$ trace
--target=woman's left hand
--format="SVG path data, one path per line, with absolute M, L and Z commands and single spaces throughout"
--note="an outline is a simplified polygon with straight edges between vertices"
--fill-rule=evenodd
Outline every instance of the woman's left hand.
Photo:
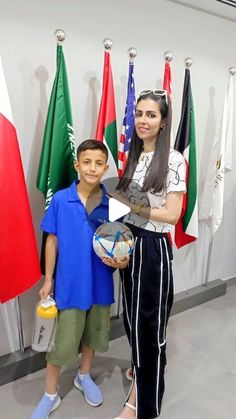
M 106 265 L 116 269 L 123 269 L 128 265 L 129 261 L 129 256 L 126 256 L 125 259 L 120 260 L 120 259 L 116 257 L 113 258 L 109 257 L 103 257 L 102 260 Z
M 114 191 L 116 192 L 109 193 L 109 196 L 128 206 L 130 206 L 130 202 L 127 198 L 123 193 L 119 191 Z
M 129 201 L 125 195 L 124 195 L 119 191 L 115 191 L 115 192 L 110 194 L 111 197 L 115 199 L 129 207 L 131 211 L 136 212 L 138 208 L 140 210 L 144 205 L 144 203 L 140 201 L 135 203 Z

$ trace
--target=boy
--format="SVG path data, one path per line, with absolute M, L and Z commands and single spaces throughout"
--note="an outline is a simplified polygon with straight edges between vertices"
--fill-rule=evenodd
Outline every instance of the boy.
M 59 311 L 59 316 L 54 345 L 51 352 L 47 354 L 46 383 L 46 391 L 43 397 L 32 414 L 31 419 L 47 419 L 50 413 L 60 405 L 61 400 L 57 392 L 57 388 L 61 366 L 69 364 L 77 359 L 79 346 L 81 348 L 82 354 L 80 367 L 74 381 L 74 386 L 82 391 L 87 402 L 93 406 L 99 406 L 103 401 L 102 393 L 90 376 L 95 350 L 102 352 L 108 350 L 110 306 L 114 301 L 113 280 L 112 276 L 113 268 L 122 268 L 127 265 L 127 261 L 99 259 L 93 250 L 92 244 L 93 234 L 101 223 L 108 220 L 108 200 L 105 189 L 100 183 L 102 177 L 108 170 L 108 152 L 106 147 L 103 143 L 93 140 L 86 140 L 77 148 L 77 161 L 74 166 L 80 177 L 80 181 L 76 181 L 68 188 L 55 193 L 43 219 L 41 226 L 42 230 L 48 233 L 45 252 L 45 282 L 39 293 L 41 299 L 45 299 L 52 291 L 52 276 L 56 265 L 56 272 L 54 290 L 54 295 Z

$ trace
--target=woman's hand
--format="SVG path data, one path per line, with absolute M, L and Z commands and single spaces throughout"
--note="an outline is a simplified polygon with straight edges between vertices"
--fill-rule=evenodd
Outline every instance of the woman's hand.
M 109 196 L 126 205 L 130 207 L 130 202 L 127 198 L 122 192 L 117 190 L 117 191 L 110 193 L 109 192 Z
M 105 265 L 106 263 L 106 265 L 116 269 L 123 269 L 128 265 L 129 261 L 129 256 L 126 256 L 125 259 L 120 260 L 119 258 L 115 257 L 114 258 L 108 257 L 103 257 L 102 260 Z
M 119 191 L 116 191 L 112 193 L 111 192 L 110 196 L 115 199 L 129 207 L 131 211 L 139 215 L 142 208 L 145 206 L 148 211 L 148 216 L 149 214 L 150 207 L 146 206 L 144 202 L 141 201 L 136 203 L 129 201 L 127 197 Z

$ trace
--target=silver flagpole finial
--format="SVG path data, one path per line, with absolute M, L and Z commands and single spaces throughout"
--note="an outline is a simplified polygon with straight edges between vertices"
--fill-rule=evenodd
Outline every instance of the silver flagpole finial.
M 128 54 L 130 62 L 134 62 L 134 59 L 137 55 L 137 50 L 133 47 L 132 47 L 128 49 Z
M 185 65 L 187 69 L 188 67 L 188 69 L 192 66 L 193 62 L 193 61 L 191 57 L 187 57 L 185 60 Z
M 104 47 L 106 50 L 111 50 L 113 43 L 111 39 L 107 38 L 103 41 Z
M 236 73 L 236 68 L 234 67 L 230 67 L 229 70 L 230 75 L 235 75 Z
M 163 56 L 164 56 L 165 61 L 169 63 L 171 62 L 173 58 L 173 54 L 172 51 L 166 51 Z
M 66 36 L 65 32 L 61 29 L 56 29 L 58 30 L 55 30 L 54 34 L 57 40 L 57 42 L 59 45 L 63 45 L 62 44 L 64 41 L 66 37 Z

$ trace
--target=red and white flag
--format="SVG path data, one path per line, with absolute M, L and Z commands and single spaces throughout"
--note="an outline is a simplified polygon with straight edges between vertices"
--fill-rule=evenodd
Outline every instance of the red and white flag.
M 19 295 L 30 288 L 39 280 L 41 275 L 38 254 L 30 209 L 21 159 L 16 130 L 14 125 L 10 103 L 5 79 L 0 58 L 0 161 L 0 226 L 0 302 L 3 303 Z
M 163 82 L 163 89 L 167 91 L 172 102 L 172 79 L 171 68 L 169 62 L 165 61 L 164 73 Z M 174 226 L 171 226 L 171 230 L 169 234 L 168 235 L 170 242 L 172 245 L 174 242 Z M 172 145 L 173 142 L 173 132 L 171 127 L 171 136 L 170 141 Z
M 172 98 L 172 79 L 171 68 L 169 62 L 166 61 L 165 63 L 164 72 L 163 85 L 163 89 L 167 91 L 169 93 L 171 100 Z

